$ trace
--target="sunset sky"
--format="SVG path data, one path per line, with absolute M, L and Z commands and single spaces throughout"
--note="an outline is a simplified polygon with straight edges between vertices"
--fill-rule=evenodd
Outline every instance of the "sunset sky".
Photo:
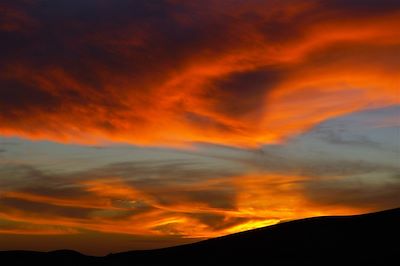
M 103 255 L 112 252 L 170 246 L 228 234 L 299 218 L 322 215 L 346 215 L 400 207 L 400 0 L 28 0 L 0 0 L 0 250 L 19 249 L 44 250 L 73 249 L 89 254 Z

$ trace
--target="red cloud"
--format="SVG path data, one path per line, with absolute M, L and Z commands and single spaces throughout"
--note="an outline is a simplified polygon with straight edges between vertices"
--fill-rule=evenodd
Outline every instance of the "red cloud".
M 264 143 L 276 142 L 302 132 L 326 119 L 362 109 L 398 104 L 399 77 L 396 71 L 399 67 L 400 14 L 397 8 L 358 11 L 351 5 L 333 5 L 329 8 L 321 3 L 306 4 L 296 1 L 290 4 L 255 2 L 230 4 L 211 0 L 212 9 L 205 9 L 203 5 L 160 1 L 159 5 L 125 3 L 127 10 L 134 7 L 142 12 L 130 14 L 123 8 L 104 3 L 92 6 L 93 10 L 84 17 L 85 7 L 78 14 L 52 4 L 41 11 L 40 2 L 18 9 L 40 25 L 27 32 L 8 28 L 0 33 L 5 41 L 1 44 L 2 72 L 0 76 L 0 135 L 65 142 L 90 143 L 117 141 L 143 145 L 186 145 L 192 142 L 206 142 L 238 146 L 254 146 Z M 107 23 L 99 20 L 101 16 L 116 17 Z

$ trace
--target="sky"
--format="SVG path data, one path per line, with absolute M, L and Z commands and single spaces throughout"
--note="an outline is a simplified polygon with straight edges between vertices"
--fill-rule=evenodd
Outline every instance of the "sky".
M 89 254 L 99 255 L 126 250 L 156 248 L 188 243 L 300 218 L 324 215 L 348 215 L 400 207 L 400 2 L 396 0 L 203 0 L 199 1 L 167 0 L 2 0 L 0 8 L 0 250 L 20 249 L 39 250 L 74 249 Z

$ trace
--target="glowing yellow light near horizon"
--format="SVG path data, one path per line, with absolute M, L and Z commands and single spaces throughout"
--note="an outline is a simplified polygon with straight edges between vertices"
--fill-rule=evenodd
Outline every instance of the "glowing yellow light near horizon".
M 266 219 L 268 220 L 256 221 L 251 221 L 240 224 L 236 226 L 232 227 L 225 232 L 230 233 L 235 233 L 244 231 L 249 230 L 255 229 L 267 226 L 270 226 L 278 223 L 281 221 L 278 219 Z

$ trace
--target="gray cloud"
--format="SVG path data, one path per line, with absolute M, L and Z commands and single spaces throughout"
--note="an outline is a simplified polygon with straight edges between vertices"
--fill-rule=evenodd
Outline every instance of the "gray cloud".
M 233 175 L 241 174 L 246 169 L 236 169 L 218 168 L 214 169 L 195 161 L 189 160 L 160 160 L 156 161 L 139 161 L 114 163 L 101 167 L 89 170 L 78 174 L 81 176 L 94 176 L 101 177 L 118 176 L 123 177 L 126 181 L 136 185 L 151 186 L 167 184 L 188 184 L 209 179 L 218 178 L 229 177 Z
M 235 191 L 222 181 L 211 186 L 201 184 L 210 180 L 220 180 L 229 179 L 234 173 L 228 170 L 211 170 L 189 161 L 173 160 L 171 161 L 137 162 L 130 162 L 116 163 L 93 169 L 65 174 L 48 171 L 28 165 L 16 165 L 10 164 L 0 167 L 0 203 L 4 210 L 19 210 L 29 213 L 39 213 L 74 218 L 88 218 L 102 214 L 94 201 L 92 206 L 85 206 L 85 201 L 102 200 L 106 199 L 110 202 L 110 206 L 123 209 L 112 216 L 113 220 L 121 217 L 134 216 L 141 213 L 150 211 L 156 208 L 148 202 L 141 201 L 140 196 L 134 204 L 130 203 L 129 195 L 113 195 L 111 190 L 109 195 L 95 195 L 89 190 L 91 182 L 104 181 L 112 190 L 116 177 L 126 189 L 131 188 L 160 205 L 165 206 L 172 206 L 183 203 L 208 205 L 212 208 L 223 209 L 235 209 Z M 58 201 L 55 202 L 46 202 L 42 199 L 32 199 L 23 194 L 47 197 Z M 80 204 L 82 198 L 82 207 L 75 207 L 65 206 L 64 200 L 69 204 Z M 22 193 L 22 196 L 9 195 L 8 192 L 15 192 Z
M 73 207 L 63 206 L 56 206 L 50 203 L 34 202 L 27 200 L 18 199 L 0 196 L 0 206 L 2 211 L 6 213 L 15 210 L 23 211 L 25 215 L 32 217 L 38 217 L 39 215 L 44 219 L 51 217 L 59 217 L 70 218 L 85 219 L 89 218 L 92 209 L 84 208 Z
M 400 179 L 390 178 L 389 179 L 381 177 L 383 180 L 378 183 L 367 180 L 365 178 L 359 177 L 357 178 L 348 178 L 336 180 L 314 181 L 310 181 L 304 184 L 304 195 L 312 201 L 322 205 L 331 206 L 351 207 L 356 208 L 366 208 L 378 210 L 384 208 L 388 209 L 398 207 L 400 204 Z
M 364 135 L 357 134 L 344 132 L 338 132 L 338 127 L 329 127 L 319 126 L 314 129 L 313 132 L 317 137 L 330 144 L 337 145 L 348 145 L 364 147 L 373 148 L 375 149 L 382 148 L 382 144 L 376 141 L 371 140 L 371 139 Z

